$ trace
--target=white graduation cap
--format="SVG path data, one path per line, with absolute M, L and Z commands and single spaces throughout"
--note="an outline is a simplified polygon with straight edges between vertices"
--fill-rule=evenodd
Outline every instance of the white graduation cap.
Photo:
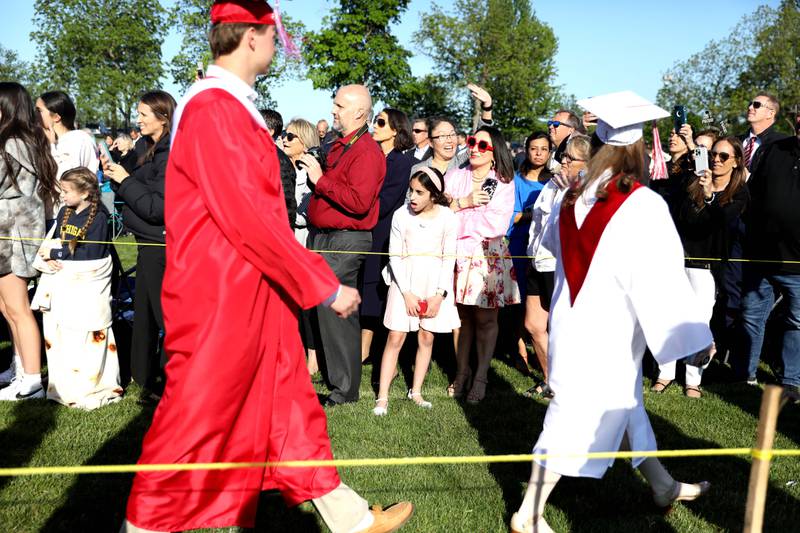
M 624 91 L 578 100 L 577 104 L 598 117 L 596 134 L 603 143 L 616 146 L 625 146 L 630 145 L 642 138 L 642 126 L 644 122 L 670 116 L 669 112 L 645 99 L 631 91 Z

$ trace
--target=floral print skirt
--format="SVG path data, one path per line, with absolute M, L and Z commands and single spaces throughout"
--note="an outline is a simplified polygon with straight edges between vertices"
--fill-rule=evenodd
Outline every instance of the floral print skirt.
M 455 291 L 456 303 L 490 309 L 498 308 L 521 303 L 521 298 L 517 281 L 517 277 L 505 238 L 500 237 L 483 241 L 471 258 L 461 257 L 456 258 L 455 285 Z

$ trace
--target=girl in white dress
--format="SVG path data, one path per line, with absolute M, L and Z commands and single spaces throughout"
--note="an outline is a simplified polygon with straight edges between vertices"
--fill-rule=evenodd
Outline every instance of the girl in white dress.
M 461 325 L 453 298 L 453 278 L 458 221 L 454 213 L 447 207 L 448 203 L 444 195 L 443 177 L 438 170 L 426 167 L 414 172 L 409 183 L 409 203 L 397 210 L 393 216 L 389 247 L 390 263 L 384 271 L 384 278 L 389 287 L 384 323 L 389 332 L 381 366 L 379 392 L 373 414 L 380 416 L 387 414 L 389 389 L 397 363 L 398 355 L 409 331 L 418 331 L 418 343 L 412 387 L 406 396 L 422 408 L 431 408 L 432 404 L 422 398 L 421 389 L 430 362 L 434 333 L 448 333 Z

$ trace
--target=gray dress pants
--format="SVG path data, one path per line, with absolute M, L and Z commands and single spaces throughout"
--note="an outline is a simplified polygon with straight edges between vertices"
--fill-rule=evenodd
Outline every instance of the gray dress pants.
M 359 314 L 355 312 L 345 319 L 339 318 L 331 308 L 319 305 L 316 309 L 321 346 L 316 346 L 319 362 L 324 362 L 322 369 L 331 388 L 330 399 L 337 402 L 350 402 L 358 400 L 361 377 L 361 332 Z M 321 230 L 314 235 L 312 250 L 322 251 L 322 255 L 335 274 L 342 285 L 357 288 L 359 270 L 365 258 L 364 252 L 371 250 L 371 235 L 369 231 Z M 347 253 L 323 253 L 327 250 Z M 321 360 L 318 356 L 321 349 L 323 356 Z

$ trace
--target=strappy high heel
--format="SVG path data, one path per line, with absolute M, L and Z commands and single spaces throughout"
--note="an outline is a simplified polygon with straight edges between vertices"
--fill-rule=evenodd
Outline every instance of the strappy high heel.
M 455 379 L 447 388 L 447 393 L 449 397 L 456 398 L 460 398 L 464 395 L 471 377 L 471 372 L 468 368 L 466 372 L 457 374 Z
M 388 413 L 388 398 L 376 398 L 376 405 L 372 411 L 375 416 L 386 416 Z M 385 406 L 378 405 L 379 402 L 385 402 Z
M 418 407 L 425 409 L 432 409 L 432 403 L 423 399 L 420 392 L 414 392 L 412 388 L 408 390 L 407 398 L 415 402 Z
M 475 377 L 473 381 L 472 387 L 467 396 L 467 402 L 474 405 L 480 403 L 485 397 L 486 392 L 486 388 L 488 381 L 484 378 Z

